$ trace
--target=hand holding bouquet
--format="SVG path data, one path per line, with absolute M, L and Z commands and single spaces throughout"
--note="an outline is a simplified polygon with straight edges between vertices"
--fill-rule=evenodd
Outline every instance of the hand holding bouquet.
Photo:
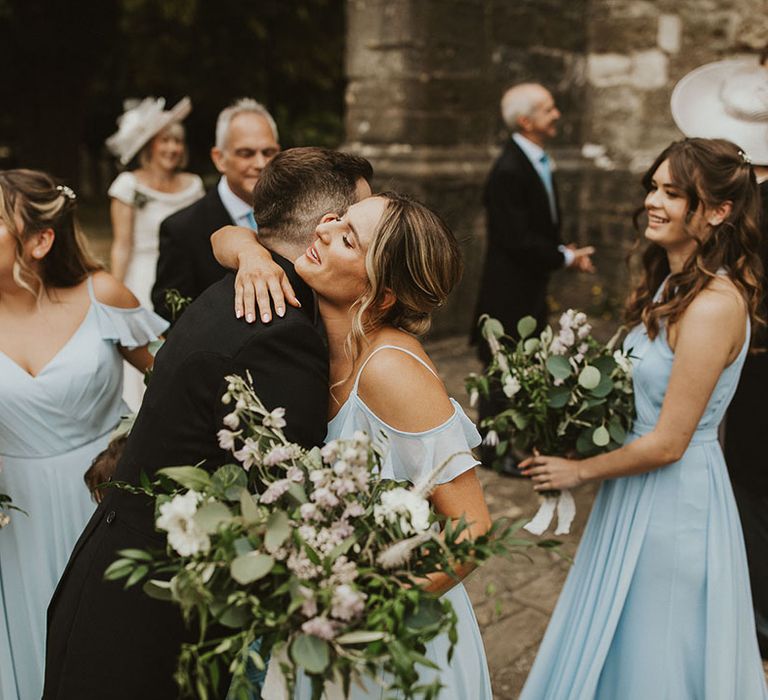
M 618 333 L 605 345 L 594 338 L 585 314 L 568 309 L 560 318 L 557 333 L 548 325 L 537 338 L 533 336 L 537 324 L 532 317 L 524 317 L 518 324 L 518 342 L 509 338 L 498 320 L 485 316 L 481 318 L 482 333 L 492 353 L 492 361 L 482 375 L 471 374 L 465 382 L 473 400 L 479 395 L 505 397 L 506 407 L 499 414 L 483 420 L 482 427 L 487 429 L 486 444 L 496 444 L 496 453 L 500 458 L 515 449 L 528 453 L 537 452 L 550 455 L 586 457 L 614 449 L 622 445 L 631 427 L 634 411 L 630 361 L 628 354 L 614 347 L 619 337 Z M 558 534 L 567 533 L 574 513 L 572 497 L 565 492 L 561 495 L 549 492 L 539 513 L 526 528 L 539 535 L 547 528 L 557 508 L 559 518 Z
M 419 585 L 429 573 L 452 573 L 456 567 L 533 543 L 513 537 L 517 527 L 496 523 L 486 535 L 469 540 L 465 520 L 439 522 L 427 499 L 445 465 L 438 466 L 424 482 L 407 486 L 377 478 L 381 456 L 365 432 L 307 451 L 287 441 L 281 429 L 286 425 L 283 409 L 266 410 L 248 381 L 232 375 L 224 402 L 233 406 L 218 437 L 222 447 L 232 453 L 238 464 L 226 464 L 211 474 L 196 466 L 161 469 L 159 482 L 145 485 L 145 492 L 156 498 L 157 528 L 168 532 L 168 547 L 163 551 L 124 550 L 107 571 L 107 579 L 125 579 L 128 586 L 144 582 L 146 593 L 179 603 L 186 617 L 196 617 L 201 627 L 200 642 L 183 646 L 177 677 L 184 693 L 207 699 L 222 675 L 232 674 L 234 697 L 247 697 L 251 686 L 245 670 L 249 660 L 263 669 L 266 653 L 272 656 L 266 681 L 270 697 L 291 697 L 297 674 L 301 671 L 311 678 L 314 697 L 319 698 L 328 682 L 346 694 L 351 684 L 366 675 L 406 697 L 436 697 L 440 682 L 419 686 L 418 665 L 434 665 L 425 657 L 426 643 L 443 632 L 456 642 L 456 616 L 449 602 L 427 592 Z M 206 630 L 213 621 L 228 632 L 206 639 Z M 260 653 L 251 645 L 260 638 Z
M 9 515 L 9 511 L 14 510 L 26 514 L 26 512 L 12 503 L 12 498 L 7 494 L 0 492 L 0 530 L 10 524 L 11 520 L 11 516 Z M 0 459 L 0 471 L 2 468 L 2 463 Z

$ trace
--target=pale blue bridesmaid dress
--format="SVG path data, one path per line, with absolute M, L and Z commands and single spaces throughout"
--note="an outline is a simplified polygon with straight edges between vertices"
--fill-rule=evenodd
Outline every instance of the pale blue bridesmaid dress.
M 8 493 L 27 516 L 13 511 L 11 524 L 0 531 L 0 700 L 38 700 L 42 693 L 47 605 L 73 547 L 95 507 L 82 478 L 94 457 L 106 446 L 109 435 L 127 409 L 121 398 L 123 370 L 118 344 L 128 348 L 144 345 L 166 330 L 168 323 L 144 308 L 124 309 L 107 306 L 95 300 L 90 277 L 87 284 L 91 301 L 86 317 L 70 339 L 37 375 L 33 377 L 0 351 L 0 492 Z
M 743 538 L 732 489 L 716 432 L 735 390 L 748 346 L 746 341 L 737 359 L 723 371 L 687 450 L 679 461 L 647 473 L 607 480 L 601 485 L 571 569 L 520 700 L 766 700 L 768 694 L 758 651 Z M 652 342 L 641 325 L 631 331 L 623 346 L 633 354 L 633 377 L 637 417 L 629 442 L 654 429 L 665 396 L 674 357 L 663 329 Z
M 459 404 L 451 399 L 455 413 L 443 424 L 431 430 L 415 433 L 400 431 L 386 424 L 371 411 L 358 394 L 358 384 L 365 362 L 359 372 L 350 395 L 338 413 L 329 423 L 326 441 L 351 438 L 358 429 L 364 431 L 386 449 L 380 478 L 415 483 L 454 454 L 465 453 L 453 458 L 438 479 L 438 483 L 447 483 L 479 463 L 468 452 L 481 443 L 480 435 Z M 442 596 L 450 601 L 458 617 L 458 638 L 451 663 L 447 658 L 449 642 L 445 634 L 427 643 L 426 656 L 439 667 L 439 671 L 420 666 L 420 683 L 432 683 L 438 676 L 443 686 L 438 700 L 492 700 L 490 677 L 482 640 L 471 602 L 463 585 L 459 583 Z M 353 684 L 348 700 L 380 700 L 400 696 L 387 693 L 374 681 L 366 679 L 365 690 Z M 310 700 L 312 688 L 307 677 L 299 673 L 294 700 Z M 376 349 L 366 361 L 382 348 L 405 352 L 433 372 L 421 358 L 407 350 L 396 346 L 384 345 Z

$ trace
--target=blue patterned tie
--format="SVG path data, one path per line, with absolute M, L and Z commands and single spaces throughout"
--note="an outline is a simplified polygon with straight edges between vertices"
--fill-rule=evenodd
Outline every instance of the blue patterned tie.
M 539 158 L 540 166 L 539 171 L 548 196 L 551 215 L 553 221 L 558 221 L 552 176 L 549 156 L 545 153 L 542 154 Z
M 258 229 L 257 223 L 254 216 L 253 212 L 249 211 L 246 216 L 247 220 L 248 227 L 252 229 L 253 231 L 257 231 Z

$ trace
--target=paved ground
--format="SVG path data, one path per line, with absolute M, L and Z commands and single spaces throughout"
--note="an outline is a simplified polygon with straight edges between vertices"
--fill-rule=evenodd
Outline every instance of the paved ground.
M 567 574 L 570 563 L 558 554 L 541 550 L 532 550 L 529 558 L 521 556 L 490 561 L 470 577 L 466 584 L 480 625 L 490 668 L 495 700 L 516 700 L 535 657 L 537 649 Z M 527 480 L 501 477 L 484 469 L 479 472 L 493 517 L 505 516 L 514 519 L 533 516 L 539 503 Z M 451 393 L 469 412 L 462 379 L 470 372 L 479 370 L 479 364 L 467 347 L 464 339 L 454 338 L 429 344 L 429 351 Z M 576 491 L 577 515 L 570 536 L 558 538 L 563 542 L 561 551 L 568 556 L 573 556 L 588 515 L 596 488 L 590 485 Z M 768 678 L 768 662 L 764 666 Z

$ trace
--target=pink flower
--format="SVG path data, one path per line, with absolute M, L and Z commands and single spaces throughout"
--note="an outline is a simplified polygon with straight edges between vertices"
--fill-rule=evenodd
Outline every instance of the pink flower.
M 270 484 L 266 491 L 260 496 L 260 503 L 269 504 L 273 503 L 283 495 L 289 488 L 291 482 L 287 479 L 281 479 Z
M 318 616 L 304 622 L 302 626 L 302 631 L 307 634 L 315 636 L 328 641 L 333 640 L 336 634 L 337 624 L 327 618 L 322 616 Z
M 331 615 L 337 619 L 348 621 L 355 619 L 361 615 L 365 607 L 364 602 L 366 598 L 365 594 L 357 590 L 346 584 L 343 584 L 336 587 L 333 593 Z

